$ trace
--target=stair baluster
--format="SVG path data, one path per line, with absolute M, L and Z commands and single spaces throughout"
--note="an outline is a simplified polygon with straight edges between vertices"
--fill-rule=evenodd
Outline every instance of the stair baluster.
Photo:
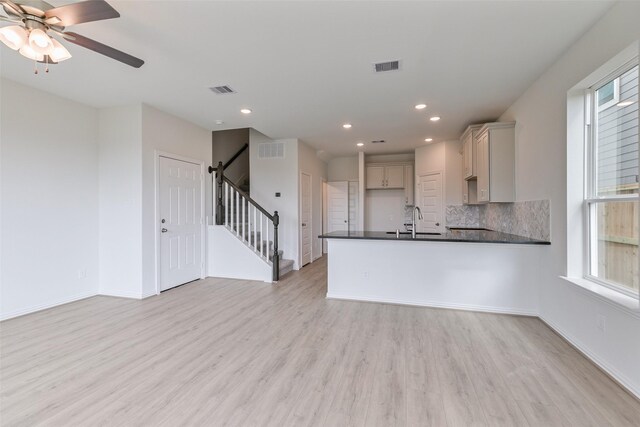
M 224 175 L 224 165 L 220 162 L 217 168 L 209 168 L 211 173 L 216 171 L 215 182 L 216 219 L 216 225 L 223 225 L 249 246 L 257 254 L 272 265 L 273 281 L 278 281 L 280 277 L 280 259 L 278 235 L 279 215 L 276 210 L 273 215 L 270 214 Z M 288 261 L 287 265 L 283 268 L 291 268 L 292 261 Z M 269 241 L 272 233 L 273 242 Z M 253 208 L 253 215 L 250 213 Z

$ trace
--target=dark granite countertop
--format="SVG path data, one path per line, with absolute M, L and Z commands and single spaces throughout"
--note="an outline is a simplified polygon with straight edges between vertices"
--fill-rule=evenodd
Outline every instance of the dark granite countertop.
M 403 241 L 458 242 L 481 243 L 522 244 L 545 245 L 550 245 L 550 242 L 546 241 L 538 240 L 516 235 L 489 230 L 465 229 L 452 229 L 440 234 L 420 234 L 419 232 L 414 240 L 410 233 L 400 234 L 398 238 L 395 232 L 390 233 L 382 231 L 356 231 L 352 232 L 342 231 L 337 231 L 318 236 L 319 238 L 334 239 L 351 239 L 374 240 Z

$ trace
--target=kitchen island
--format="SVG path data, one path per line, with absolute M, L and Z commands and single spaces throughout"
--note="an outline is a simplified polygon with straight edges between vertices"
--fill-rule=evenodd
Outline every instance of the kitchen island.
M 463 309 L 513 314 L 534 315 L 538 313 L 537 291 L 540 261 L 544 257 L 549 256 L 548 242 L 489 230 L 449 230 L 441 235 L 419 234 L 414 238 L 409 234 L 400 234 L 374 231 L 334 232 L 319 236 L 328 240 L 328 283 L 327 298 Z

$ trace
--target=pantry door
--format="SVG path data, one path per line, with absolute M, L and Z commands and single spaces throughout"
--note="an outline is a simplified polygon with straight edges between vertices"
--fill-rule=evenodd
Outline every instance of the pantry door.
M 417 231 L 422 232 L 435 232 L 440 233 L 444 231 L 443 210 L 443 199 L 442 176 L 442 172 L 437 172 L 419 176 L 419 196 L 418 205 L 421 211 L 423 218 L 419 223 Z

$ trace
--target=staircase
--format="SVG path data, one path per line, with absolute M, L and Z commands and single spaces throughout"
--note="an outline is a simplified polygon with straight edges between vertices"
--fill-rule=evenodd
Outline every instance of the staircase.
M 241 238 L 245 244 L 254 249 L 256 253 L 262 253 L 267 254 L 266 258 L 272 265 L 274 255 L 273 240 L 265 240 L 261 238 L 262 236 L 260 231 L 251 231 L 248 235 L 246 240 Z M 293 270 L 294 261 L 289 259 L 282 259 L 283 251 L 278 249 L 279 263 L 279 279 Z M 241 223 L 236 223 L 232 226 L 227 227 L 231 232 L 237 236 L 242 235 L 242 230 L 245 226 L 247 230 L 251 228 L 251 223 L 247 217 L 245 221 Z M 248 212 L 251 209 L 247 209 Z
M 266 263 L 272 268 L 272 281 L 276 282 L 282 277 L 293 270 L 294 260 L 282 259 L 283 251 L 278 249 L 278 234 L 279 216 L 276 210 L 272 215 L 250 197 L 248 193 L 224 176 L 224 165 L 220 161 L 217 168 L 210 168 L 209 173 L 216 172 L 214 189 L 215 193 L 215 225 L 222 225 Z

